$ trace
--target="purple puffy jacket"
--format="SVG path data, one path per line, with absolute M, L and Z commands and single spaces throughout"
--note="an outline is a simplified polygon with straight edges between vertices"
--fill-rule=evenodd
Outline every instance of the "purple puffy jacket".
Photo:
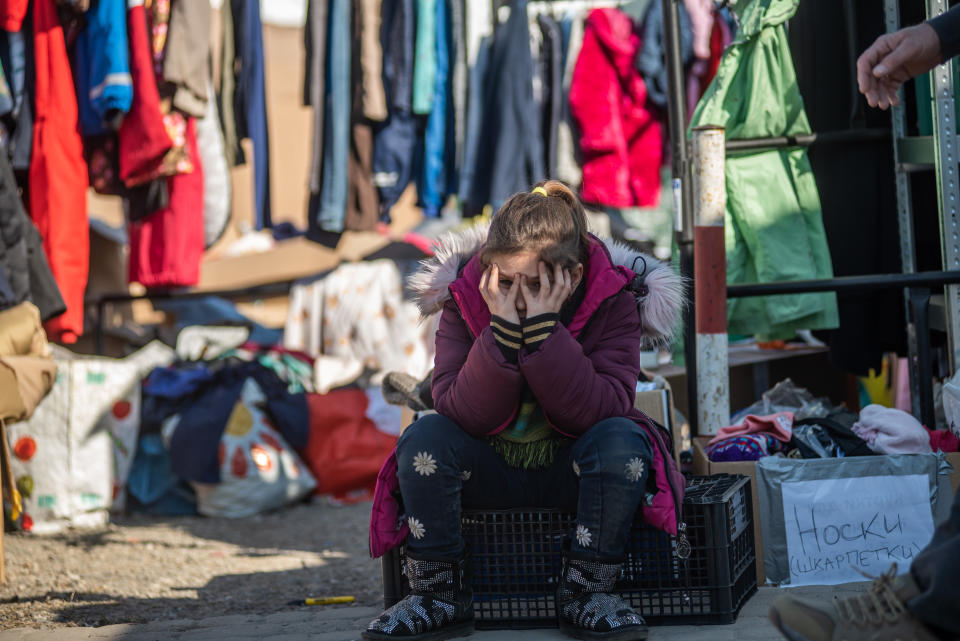
M 426 315 L 442 310 L 437 336 L 432 392 L 436 411 L 454 420 L 464 431 L 476 436 L 491 435 L 509 426 L 517 415 L 525 383 L 529 385 L 554 429 L 575 438 L 605 418 L 626 417 L 634 420 L 646 430 L 654 446 L 655 496 L 643 509 L 644 520 L 654 526 L 677 535 L 685 480 L 674 463 L 670 435 L 633 406 L 642 341 L 665 342 L 676 325 L 682 305 L 683 280 L 667 266 L 627 248 L 593 240 L 585 272 L 586 296 L 568 326 L 558 324 L 549 338 L 532 354 L 521 352 L 518 364 L 508 363 L 496 345 L 489 326 L 490 313 L 478 289 L 482 268 L 477 255 L 487 232 L 483 226 L 443 239 L 438 253 L 410 281 L 418 295 L 421 311 Z M 380 470 L 371 518 L 370 553 L 376 558 L 402 542 L 408 532 L 394 495 L 398 488 L 396 456 L 391 454 Z M 645 271 L 638 275 L 630 267 L 641 263 Z

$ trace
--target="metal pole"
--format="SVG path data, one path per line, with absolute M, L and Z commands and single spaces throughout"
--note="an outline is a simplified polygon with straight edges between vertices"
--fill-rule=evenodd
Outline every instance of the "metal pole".
M 901 163 L 899 141 L 906 136 L 905 99 L 903 87 L 898 90 L 899 104 L 892 108 L 893 151 L 896 193 L 897 197 L 897 216 L 901 255 L 901 269 L 903 273 L 916 273 L 911 187 L 907 172 Z M 911 409 L 914 417 L 920 419 L 922 414 L 921 399 L 921 379 L 930 380 L 930 372 L 921 370 L 918 349 L 918 332 L 912 305 L 912 292 L 906 287 L 903 291 L 906 324 L 909 380 L 911 396 Z M 891 33 L 898 30 L 900 25 L 898 0 L 884 0 L 885 19 L 887 32 Z M 929 343 L 929 336 L 924 339 Z
M 693 129 L 693 181 L 695 225 L 695 275 L 697 380 L 700 434 L 716 434 L 720 428 L 728 424 L 730 416 L 727 319 L 726 264 L 725 252 L 724 221 L 726 200 L 724 128 L 715 126 L 704 126 Z
M 104 336 L 104 331 L 106 307 L 107 302 L 102 299 L 97 302 L 96 320 L 94 340 L 96 354 L 101 356 L 105 353 Z
M 727 152 L 746 151 L 756 151 L 797 147 L 807 147 L 815 145 L 833 144 L 868 143 L 891 139 L 891 132 L 886 129 L 872 128 L 870 129 L 858 129 L 841 131 L 827 132 L 745 139 L 727 139 L 725 144 Z
M 764 283 L 748 283 L 727 285 L 727 298 L 820 292 L 861 292 L 883 290 L 901 287 L 933 287 L 960 283 L 960 270 L 945 272 L 918 272 L 910 274 L 886 274 L 839 277 L 824 279 L 797 281 L 779 281 Z
M 675 228 L 681 274 L 691 279 L 694 274 L 692 193 L 689 176 L 689 156 L 686 139 L 686 128 L 687 124 L 685 90 L 686 86 L 682 58 L 678 0 L 660 0 L 662 8 L 664 45 L 667 70 L 668 98 L 668 119 L 672 157 L 672 192 L 675 215 Z M 688 415 L 692 434 L 698 434 L 697 385 L 697 364 L 694 321 L 695 313 L 695 301 L 691 301 L 684 311 L 684 356 L 687 381 Z
M 919 371 L 924 373 L 919 382 L 919 390 L 917 402 L 920 407 L 920 415 L 918 419 L 925 425 L 935 425 L 934 396 L 932 378 L 932 365 L 929 329 L 929 312 L 930 290 L 925 288 L 916 288 L 909 290 L 911 294 L 910 300 L 911 318 L 912 323 L 917 329 L 917 362 Z
M 935 147 L 935 168 L 941 229 L 940 235 L 943 266 L 944 270 L 960 269 L 960 216 L 957 211 L 960 204 L 960 186 L 956 145 L 955 102 L 953 87 L 953 61 L 949 60 L 931 70 L 930 80 L 933 103 L 933 128 Z M 950 373 L 956 372 L 960 361 L 960 287 L 952 284 L 945 289 L 946 322 Z M 927 14 L 930 19 L 947 10 L 947 0 L 927 0 Z

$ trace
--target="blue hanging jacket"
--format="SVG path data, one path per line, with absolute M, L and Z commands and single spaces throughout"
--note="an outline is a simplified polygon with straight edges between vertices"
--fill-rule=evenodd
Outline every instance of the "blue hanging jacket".
M 131 106 L 133 95 L 133 87 L 128 58 L 127 17 L 125 0 L 97 0 L 86 13 L 87 27 L 77 36 L 75 80 L 77 89 L 81 131 L 88 136 L 109 132 L 107 121 L 128 112 Z
M 530 49 L 530 35 L 526 0 L 519 0 L 511 4 L 510 15 L 506 22 L 495 29 L 490 50 L 488 66 L 483 82 L 483 111 L 475 167 L 468 204 L 478 209 L 490 203 L 495 210 L 516 192 L 530 190 L 530 185 L 546 178 L 539 110 L 533 98 L 533 64 Z
M 445 0 L 437 0 L 436 5 L 435 39 L 434 80 L 432 106 L 427 123 L 424 142 L 424 163 L 418 191 L 421 196 L 421 203 L 425 215 L 429 217 L 438 216 L 447 196 L 450 185 L 449 170 L 454 161 L 452 153 L 448 154 L 450 145 L 453 141 L 451 120 L 452 110 L 450 91 L 450 57 L 451 43 L 449 37 L 448 8 Z M 416 83 L 414 89 L 414 98 L 416 101 Z
M 255 227 L 259 229 L 272 227 L 269 156 L 268 124 L 266 110 L 262 28 L 260 12 L 260 2 L 256 0 L 231 0 L 235 45 L 236 87 L 234 96 L 238 138 L 249 138 L 253 144 L 254 163 Z

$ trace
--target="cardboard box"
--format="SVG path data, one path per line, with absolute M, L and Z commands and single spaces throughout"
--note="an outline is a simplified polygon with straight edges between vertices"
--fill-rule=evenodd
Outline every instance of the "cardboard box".
M 335 268 L 341 261 L 341 257 L 334 251 L 301 237 L 277 243 L 276 247 L 268 251 L 254 254 L 220 258 L 206 257 L 201 264 L 201 276 L 197 291 L 225 289 L 237 289 L 296 279 L 321 273 Z
M 401 432 L 407 427 L 413 423 L 416 415 L 414 411 L 410 408 L 404 405 L 401 409 Z
M 753 505 L 755 544 L 757 559 L 757 573 L 758 585 L 764 585 L 766 581 L 763 546 L 756 477 L 756 463 L 752 461 L 736 462 L 711 462 L 705 451 L 705 447 L 712 437 L 707 436 L 693 438 L 693 471 L 695 475 L 734 474 L 740 474 L 750 478 Z M 954 470 L 950 478 L 952 489 L 955 494 L 960 484 L 960 453 L 945 453 L 946 460 L 953 466 Z
M 679 460 L 681 435 L 675 420 L 673 394 L 668 382 L 663 389 L 637 392 L 635 398 L 635 407 L 641 411 L 650 418 L 664 426 L 669 430 L 673 439 L 675 457 L 678 465 L 680 464 Z
M 952 452 L 950 453 L 945 453 L 946 460 L 951 464 L 954 470 L 950 478 L 952 490 L 955 495 L 960 487 L 960 452 Z
M 348 231 L 342 234 L 335 249 L 331 249 L 302 237 L 297 237 L 277 242 L 273 248 L 263 252 L 234 256 L 218 256 L 208 252 L 201 264 L 201 278 L 196 291 L 224 289 L 238 289 L 314 276 L 334 269 L 342 262 L 356 262 L 361 261 L 381 250 L 396 238 L 402 237 L 400 224 L 390 227 L 390 236 L 375 232 L 364 232 Z

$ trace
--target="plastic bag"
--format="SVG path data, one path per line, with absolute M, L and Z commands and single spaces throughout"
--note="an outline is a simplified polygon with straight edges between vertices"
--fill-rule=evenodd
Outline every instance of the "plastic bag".
M 819 418 L 827 416 L 834 408 L 827 398 L 816 398 L 809 391 L 794 384 L 789 377 L 777 383 L 774 387 L 763 394 L 762 399 L 735 414 L 732 418 L 732 424 L 738 425 L 747 415 L 766 416 L 785 411 L 793 412 L 797 421 L 809 418 Z
M 372 498 L 379 470 L 383 462 L 395 448 L 401 420 L 400 408 L 388 405 L 377 397 L 381 395 L 378 387 L 368 390 L 348 388 L 333 391 L 325 395 L 311 394 L 306 397 L 310 414 L 310 436 L 303 455 L 317 479 L 316 494 L 330 494 L 341 500 L 355 500 Z
M 812 424 L 794 426 L 793 431 L 793 439 L 806 445 L 809 451 L 801 450 L 805 454 L 815 454 L 820 458 L 836 458 L 843 457 L 844 453 L 821 425 Z M 813 456 L 804 455 L 804 458 L 813 458 Z
M 140 423 L 140 380 L 144 372 L 172 358 L 172 350 L 158 343 L 151 344 L 122 360 L 80 356 L 63 349 L 53 350 L 59 373 L 55 383 L 30 420 L 7 425 L 7 437 L 12 453 L 11 467 L 18 488 L 23 498 L 23 518 L 19 524 L 22 529 L 40 533 L 54 533 L 69 527 L 99 527 L 107 524 L 109 508 L 122 509 L 124 487 L 133 461 Z
M 955 435 L 960 437 L 960 372 L 957 372 L 953 377 L 942 386 L 942 402 L 946 423 L 946 427 Z
M 220 483 L 216 484 L 193 483 L 197 498 L 197 511 L 203 515 L 236 518 L 246 517 L 300 500 L 315 488 L 317 482 L 297 455 L 271 423 L 262 407 L 267 397 L 252 378 L 244 382 L 240 397 L 234 406 L 219 444 Z M 179 420 L 179 414 L 170 419 L 172 424 Z

